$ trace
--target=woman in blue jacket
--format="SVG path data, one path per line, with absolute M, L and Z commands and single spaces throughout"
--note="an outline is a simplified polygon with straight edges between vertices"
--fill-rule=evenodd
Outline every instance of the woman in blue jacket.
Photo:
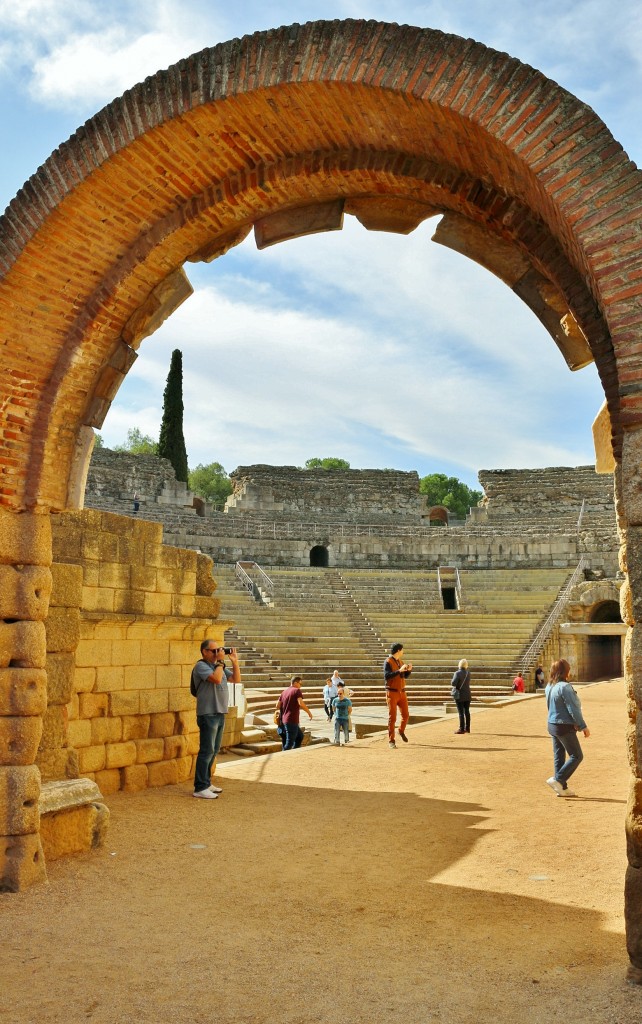
M 576 795 L 568 787 L 568 780 L 576 770 L 583 759 L 583 755 L 577 733 L 582 731 L 585 737 L 589 738 L 590 732 L 583 717 L 581 705 L 576 693 L 569 681 L 571 671 L 569 663 L 562 659 L 551 664 L 550 679 L 545 691 L 548 710 L 548 731 L 552 738 L 554 762 L 554 776 L 546 780 L 549 785 L 559 797 L 571 797 Z

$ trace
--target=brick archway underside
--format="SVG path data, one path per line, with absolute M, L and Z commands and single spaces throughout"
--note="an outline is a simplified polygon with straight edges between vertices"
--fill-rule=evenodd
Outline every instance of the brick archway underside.
M 628 745 L 633 778 L 627 821 L 629 865 L 626 886 L 627 943 L 638 982 L 642 979 L 642 762 L 638 723 L 642 721 L 642 591 L 642 261 L 642 176 L 592 110 L 538 72 L 481 44 L 427 29 L 359 21 L 309 23 L 261 33 L 205 50 L 138 85 L 98 113 L 34 173 L 0 220 L 0 315 L 2 319 L 3 384 L 0 410 L 0 562 L 22 568 L 49 565 L 51 546 L 43 513 L 65 507 L 93 425 L 99 427 L 142 341 L 189 292 L 182 264 L 221 256 L 254 229 L 259 246 L 311 230 L 337 228 L 344 214 L 356 215 L 368 228 L 408 232 L 427 217 L 444 214 L 435 238 L 488 266 L 530 305 L 574 367 L 595 359 L 608 403 L 616 471 L 616 508 L 626 540 L 621 566 L 630 574 L 621 592 L 623 616 L 629 627 L 625 670 L 631 706 Z M 44 668 L 44 606 L 29 607 L 17 589 L 0 595 L 5 623 L 9 695 L 0 715 L 38 715 L 40 705 L 23 709 L 21 674 Z M 38 851 L 31 833 L 22 844 L 17 803 L 6 810 L 13 866 Z
M 518 292 L 545 323 L 573 366 L 595 358 L 608 400 L 616 458 L 621 453 L 622 429 L 642 418 L 642 402 L 634 359 L 625 352 L 641 316 L 637 245 L 641 176 L 593 112 L 541 74 L 480 44 L 430 30 L 350 21 L 314 23 L 261 33 L 206 50 L 145 81 L 105 108 L 48 159 L 13 201 L 2 220 L 0 300 L 5 326 L 4 361 L 10 372 L 9 396 L 0 413 L 7 458 L 3 468 L 2 502 L 12 508 L 63 508 L 80 427 L 99 426 L 156 313 L 169 310 L 190 291 L 179 273 L 185 261 L 215 258 L 254 229 L 273 239 L 280 227 L 269 220 L 288 211 L 290 233 L 310 230 L 335 214 L 354 213 L 368 227 L 407 231 L 435 212 L 446 214 L 436 237 L 488 266 Z

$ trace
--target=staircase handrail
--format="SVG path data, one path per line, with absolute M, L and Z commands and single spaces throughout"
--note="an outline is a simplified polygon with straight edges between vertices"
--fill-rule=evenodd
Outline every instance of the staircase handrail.
M 577 534 L 579 534 L 582 520 L 585 510 L 586 499 L 583 498 L 578 518 L 577 525 Z
M 237 561 L 235 575 L 246 589 L 254 596 L 258 585 L 253 576 L 257 576 L 265 591 L 273 600 L 274 594 L 274 584 L 272 580 L 257 562 L 251 561 Z M 246 567 L 250 569 L 253 575 L 252 577 L 246 570 Z
M 443 583 L 447 577 L 442 578 L 442 569 L 444 573 L 450 574 L 450 580 L 454 580 L 454 588 L 456 593 L 457 603 L 457 609 L 461 608 L 462 600 L 462 588 L 459 570 L 458 566 L 437 566 L 437 583 L 438 593 L 441 598 Z
M 251 596 L 254 596 L 254 587 L 253 582 L 250 577 L 244 569 L 241 562 L 237 561 L 235 568 L 235 576 L 246 590 L 250 593 Z
M 526 673 L 535 661 L 541 650 L 561 618 L 562 614 L 566 607 L 571 589 L 575 586 L 585 567 L 585 559 L 582 555 L 577 566 L 569 579 L 560 592 L 547 618 L 523 656 L 522 661 L 522 674 Z

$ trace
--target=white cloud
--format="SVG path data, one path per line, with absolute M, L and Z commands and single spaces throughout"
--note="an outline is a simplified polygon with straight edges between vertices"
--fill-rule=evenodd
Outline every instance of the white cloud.
M 482 466 L 572 464 L 591 460 L 590 423 L 602 398 L 592 370 L 570 375 L 548 335 L 519 300 L 487 273 L 430 241 L 434 221 L 407 238 L 367 234 L 349 217 L 344 232 L 295 241 L 258 253 L 249 241 L 210 267 L 187 267 L 197 286 L 196 293 L 144 347 L 101 432 L 109 444 L 122 442 L 130 425 L 156 436 L 171 349 L 179 346 L 184 354 L 187 443 L 191 463 L 219 460 L 229 469 L 242 462 L 267 461 L 300 464 L 312 455 L 340 455 L 357 465 L 395 465 L 427 471 L 444 462 L 471 472 Z M 604 0 L 476 0 L 474 5 L 435 0 L 426 3 L 361 0 L 225 4 L 202 0 L 0 0 L 0 68 L 15 72 L 5 102 L 13 114 L 18 89 L 27 87 L 32 101 L 51 112 L 71 112 L 76 124 L 137 81 L 198 50 L 247 32 L 319 18 L 361 17 L 427 26 L 475 38 L 535 66 L 596 107 L 634 157 L 642 152 L 639 106 L 642 66 L 642 13 L 637 2 L 624 0 L 608 13 L 609 32 L 604 32 Z M 28 164 L 20 181 L 37 165 Z
M 220 461 L 229 469 L 246 462 L 303 463 L 312 455 L 339 455 L 355 466 L 395 465 L 427 472 L 448 462 L 473 482 L 477 468 L 591 462 L 590 424 L 601 399 L 593 376 L 571 375 L 548 337 L 525 309 L 516 316 L 512 294 L 465 261 L 433 245 L 437 257 L 427 255 L 428 238 L 365 234 L 357 225 L 333 236 L 319 236 L 258 253 L 249 240 L 231 257 L 195 272 L 196 294 L 144 345 L 126 388 L 140 386 L 144 421 L 134 420 L 144 432 L 157 435 L 162 392 L 172 347 L 183 350 L 186 438 L 190 463 Z M 124 418 L 108 419 L 104 433 L 106 443 L 123 440 L 135 403 Z M 156 424 L 149 423 L 150 392 L 156 395 Z M 572 410 L 577 423 L 560 422 Z

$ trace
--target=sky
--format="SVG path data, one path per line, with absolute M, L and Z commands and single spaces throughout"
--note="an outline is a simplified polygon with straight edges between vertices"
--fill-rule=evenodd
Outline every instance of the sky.
M 184 355 L 184 431 L 190 467 L 217 461 L 227 470 L 254 463 L 302 466 L 311 456 L 347 458 L 353 468 L 389 468 L 451 474 L 476 487 L 478 470 L 593 463 L 591 424 L 604 398 L 594 366 L 572 374 L 545 330 L 511 290 L 473 262 L 429 241 L 438 219 L 428 220 L 409 236 L 364 231 L 355 218 L 346 216 L 343 231 L 296 239 L 258 252 L 252 237 L 215 263 L 185 265 L 195 293 L 143 346 L 100 431 L 106 446 L 123 443 L 132 425 L 157 439 L 171 351 L 179 347 Z M 464 0 L 426 2 L 226 2 L 201 0 L 0 0 L 0 124 L 3 142 L 0 164 L 0 209 L 4 207 L 53 150 L 104 105 L 140 80 L 207 46 L 258 30 L 316 19 L 366 18 L 435 28 L 480 41 L 542 71 L 594 108 L 638 166 L 642 156 L 642 5 L 636 0 Z

